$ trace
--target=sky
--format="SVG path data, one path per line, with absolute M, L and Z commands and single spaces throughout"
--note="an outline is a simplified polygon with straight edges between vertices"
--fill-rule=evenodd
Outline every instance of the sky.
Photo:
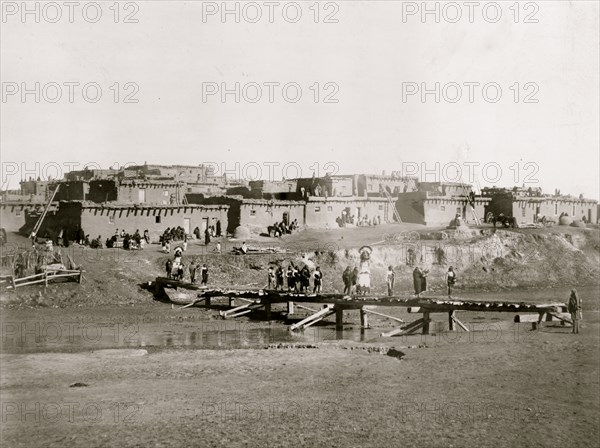
M 432 13 L 423 15 L 422 2 L 381 1 L 265 2 L 138 1 L 118 2 L 78 2 L 72 9 L 63 2 L 29 2 L 24 16 L 21 2 L 3 2 L 0 34 L 2 97 L 0 108 L 0 146 L 2 162 L 2 188 L 18 188 L 19 180 L 30 177 L 61 177 L 70 168 L 122 166 L 129 164 L 213 164 L 218 173 L 249 180 L 333 174 L 372 173 L 416 175 L 425 181 L 465 181 L 480 187 L 522 185 L 599 199 L 599 2 L 592 1 L 495 2 L 477 2 L 471 11 L 463 2 L 427 2 Z M 224 7 L 235 12 L 222 15 Z

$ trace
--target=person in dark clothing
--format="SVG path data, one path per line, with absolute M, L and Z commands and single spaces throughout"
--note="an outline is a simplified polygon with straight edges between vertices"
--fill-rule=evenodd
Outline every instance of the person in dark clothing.
M 287 281 L 288 290 L 291 291 L 295 286 L 295 279 L 294 270 L 292 265 L 288 266 L 288 267 L 286 275 Z
M 344 285 L 344 294 L 348 294 L 347 295 L 351 294 L 352 282 L 352 271 L 350 267 L 351 266 L 347 266 L 343 273 L 342 278 Z
M 216 224 L 216 237 L 221 237 L 221 230 L 222 232 L 221 226 L 221 222 L 219 219 Z
M 205 229 L 205 245 L 209 245 L 210 241 L 210 234 L 208 229 L 209 228 Z
M 201 270 L 201 284 L 203 285 L 207 285 L 208 279 L 208 269 L 205 263 L 202 267 Z
M 150 244 L 150 237 L 148 229 L 144 230 L 144 239 L 146 242 L 146 244 Z
M 359 271 L 358 267 L 354 267 L 353 272 L 352 270 L 351 285 L 352 288 L 356 288 L 356 286 L 358 278 Z
M 301 273 L 301 291 L 307 293 L 310 287 L 310 278 L 311 276 L 310 271 L 307 265 L 306 265 L 302 268 Z
M 577 292 L 576 289 L 571 289 L 571 291 L 568 303 L 568 312 L 570 313 L 572 322 L 572 333 L 576 334 L 579 333 L 579 320 L 581 319 L 582 309 L 582 304 Z
M 276 274 L 276 289 L 279 290 L 279 289 L 283 290 L 284 286 L 284 274 L 283 267 L 279 266 L 276 271 L 275 276 Z
M 166 268 L 167 278 L 171 278 L 173 264 L 171 260 L 167 260 L 165 267 Z
M 317 267 L 313 275 L 314 279 L 314 284 L 313 293 L 317 293 L 317 294 L 321 292 L 321 288 L 323 275 L 320 269 L 320 267 Z
M 426 270 L 422 270 L 418 265 L 413 271 L 413 283 L 416 297 L 419 297 L 421 293 L 427 290 L 427 282 L 426 278 L 427 272 Z

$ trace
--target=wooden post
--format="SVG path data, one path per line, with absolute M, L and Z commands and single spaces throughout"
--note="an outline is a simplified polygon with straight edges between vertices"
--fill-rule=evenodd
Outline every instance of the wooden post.
M 287 314 L 290 315 L 294 314 L 294 302 L 287 301 Z
M 335 308 L 336 318 L 336 331 L 343 331 L 343 308 L 341 307 L 337 307 Z
M 267 319 L 271 319 L 271 303 L 267 298 L 264 303 L 264 308 L 266 316 Z
M 430 315 L 429 311 L 424 311 L 423 314 L 423 321 L 422 334 L 429 334 L 429 327 Z
M 368 314 L 364 309 L 364 307 L 361 307 L 360 310 L 360 315 L 361 329 L 364 329 L 369 328 L 368 319 Z
M 456 331 L 456 329 L 454 323 L 455 311 L 453 310 L 448 313 L 449 317 L 448 321 L 449 325 L 449 331 Z
M 235 298 L 231 297 L 229 299 L 229 306 L 231 307 L 235 307 Z
M 81 283 L 82 281 L 82 269 L 80 266 L 79 270 L 78 279 L 78 283 Z

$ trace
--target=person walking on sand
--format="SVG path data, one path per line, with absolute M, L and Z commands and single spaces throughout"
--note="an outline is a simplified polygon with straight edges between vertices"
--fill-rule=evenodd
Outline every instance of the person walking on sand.
M 394 285 L 395 281 L 395 274 L 393 270 L 393 266 L 389 265 L 386 277 L 387 290 L 388 296 L 392 296 L 393 294 Z
M 452 265 L 447 270 L 445 278 L 447 286 L 447 292 L 449 299 L 450 297 L 451 299 L 454 286 L 457 280 L 457 276 Z
M 579 333 L 579 321 L 582 316 L 582 302 L 578 295 L 576 289 L 571 289 L 571 291 L 568 303 L 568 312 L 570 313 L 572 321 L 572 333 L 577 334 Z

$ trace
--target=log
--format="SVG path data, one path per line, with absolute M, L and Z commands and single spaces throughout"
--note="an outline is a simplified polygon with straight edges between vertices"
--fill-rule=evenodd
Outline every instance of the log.
M 539 314 L 522 314 L 520 315 L 515 315 L 514 320 L 515 323 L 523 323 L 536 322 L 536 324 L 539 320 Z
M 366 313 L 370 313 L 393 320 L 397 321 L 401 323 L 405 323 L 405 321 L 399 318 L 381 313 L 368 309 L 364 309 L 360 311 L 362 311 Z
M 329 315 L 333 313 L 333 305 L 327 305 L 325 307 L 314 314 L 304 319 L 297 323 L 290 326 L 291 331 L 298 329 L 306 328 L 311 325 L 321 320 Z

